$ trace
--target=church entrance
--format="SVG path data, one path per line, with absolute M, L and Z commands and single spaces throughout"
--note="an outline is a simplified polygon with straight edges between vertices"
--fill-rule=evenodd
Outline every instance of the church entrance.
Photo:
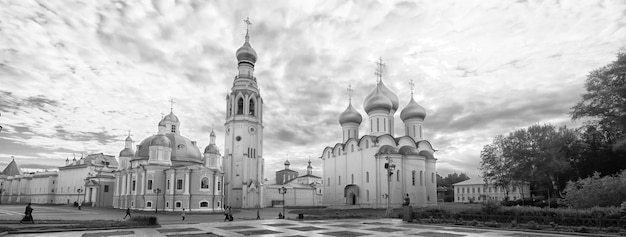
M 351 185 L 347 185 L 344 190 L 344 196 L 346 199 L 346 205 L 358 205 L 359 189 L 360 188 L 356 185 L 352 184 Z

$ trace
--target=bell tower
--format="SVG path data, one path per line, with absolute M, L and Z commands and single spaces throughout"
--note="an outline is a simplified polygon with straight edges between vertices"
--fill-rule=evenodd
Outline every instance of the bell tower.
M 235 78 L 230 92 L 226 97 L 227 103 L 225 125 L 225 148 L 224 152 L 225 192 L 225 205 L 240 208 L 258 208 L 263 207 L 263 192 L 262 188 L 264 163 L 263 155 L 263 125 L 262 120 L 263 102 L 254 72 L 254 66 L 257 58 L 257 54 L 250 44 L 249 28 L 252 23 L 245 18 L 246 28 L 245 42 L 236 52 L 236 57 L 238 61 L 238 72 Z

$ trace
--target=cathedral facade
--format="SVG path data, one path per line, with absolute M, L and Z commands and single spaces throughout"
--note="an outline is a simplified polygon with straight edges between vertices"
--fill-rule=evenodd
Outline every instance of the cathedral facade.
M 350 102 L 347 108 L 339 117 L 339 122 L 342 128 L 342 141 L 323 150 L 321 157 L 323 164 L 323 180 L 324 184 L 323 201 L 324 205 L 351 205 L 378 208 L 386 207 L 389 198 L 391 207 L 400 207 L 408 193 L 412 205 L 419 206 L 436 205 L 437 201 L 436 186 L 436 160 L 434 156 L 435 151 L 429 141 L 423 139 L 423 123 L 426 116 L 426 110 L 414 101 L 412 93 L 409 102 L 401 112 L 400 117 L 404 124 L 404 136 L 394 136 L 394 116 L 399 106 L 399 99 L 393 92 L 386 87 L 381 77 L 372 92 L 365 98 L 363 106 L 368 118 L 365 123 L 369 126 L 369 134 L 359 137 L 359 129 L 363 119 L 360 113 L 356 111 Z M 391 166 L 395 169 L 385 169 Z

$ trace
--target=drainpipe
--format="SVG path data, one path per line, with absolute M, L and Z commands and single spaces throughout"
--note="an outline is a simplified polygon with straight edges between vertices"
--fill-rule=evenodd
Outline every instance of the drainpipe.
M 193 169 L 189 169 L 189 174 L 188 187 L 189 195 L 188 208 L 188 212 L 189 210 L 191 213 L 192 208 L 191 210 L 191 205 L 192 195 L 193 195 L 191 191 L 191 184 L 192 176 L 191 174 L 193 173 Z
M 175 184 L 171 185 L 175 187 L 169 187 L 174 189 L 172 191 L 173 194 L 172 197 L 172 211 L 175 211 L 175 203 L 176 187 L 177 183 L 176 182 L 172 182 Z M 174 167 L 174 180 L 172 181 L 177 181 L 176 173 L 176 169 Z
M 143 177 L 144 175 L 144 180 L 142 188 L 142 192 L 143 204 L 144 211 L 146 208 L 146 198 L 147 184 L 147 171 L 145 167 L 146 166 L 142 166 L 143 172 L 144 170 Z
M 215 198 L 217 187 L 218 186 L 214 185 L 212 193 L 212 201 L 211 205 L 212 207 L 212 211 L 215 211 Z M 212 178 L 213 176 L 212 182 L 215 184 L 217 184 L 215 179 L 215 171 L 213 171 L 213 173 Z

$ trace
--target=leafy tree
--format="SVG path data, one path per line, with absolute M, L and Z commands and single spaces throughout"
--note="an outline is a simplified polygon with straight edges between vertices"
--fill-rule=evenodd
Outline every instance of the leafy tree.
M 456 183 L 464 181 L 470 179 L 465 173 L 461 173 L 459 174 L 455 172 L 456 173 L 448 174 L 445 178 L 437 174 L 437 186 L 439 187 L 443 187 L 447 188 L 447 190 L 444 194 L 444 201 L 446 202 L 450 202 L 454 201 L 454 190 L 452 185 Z

